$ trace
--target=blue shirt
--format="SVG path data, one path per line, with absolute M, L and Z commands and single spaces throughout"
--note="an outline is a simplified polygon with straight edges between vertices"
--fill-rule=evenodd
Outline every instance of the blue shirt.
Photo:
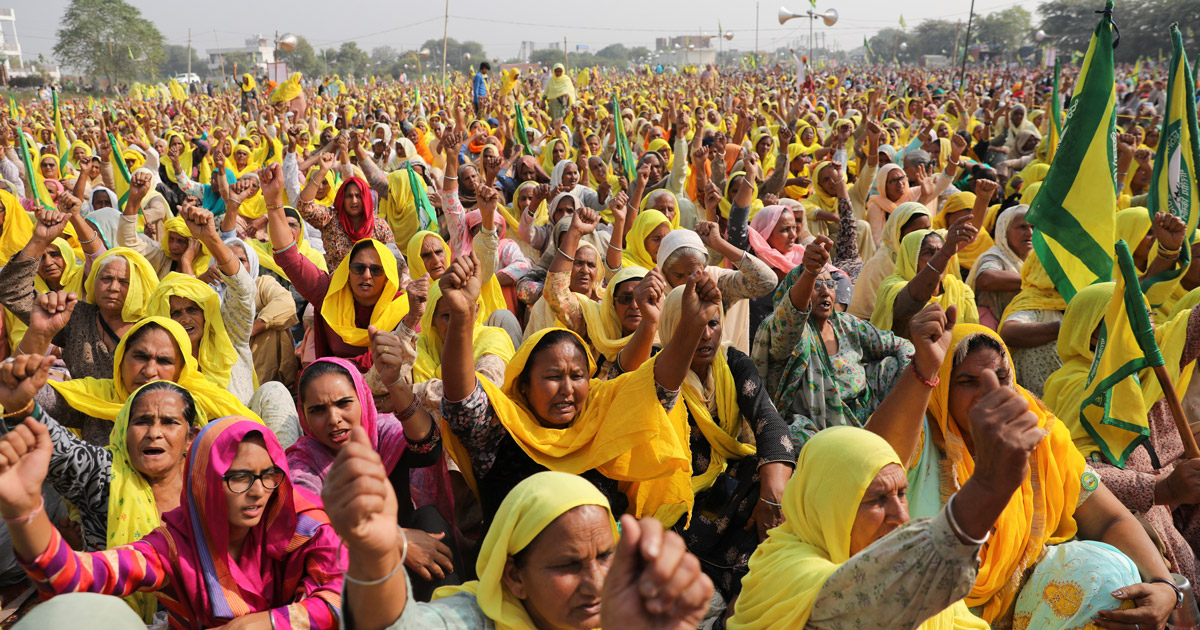
M 473 96 L 478 99 L 487 96 L 487 81 L 485 75 L 478 71 L 474 77 L 472 92 Z

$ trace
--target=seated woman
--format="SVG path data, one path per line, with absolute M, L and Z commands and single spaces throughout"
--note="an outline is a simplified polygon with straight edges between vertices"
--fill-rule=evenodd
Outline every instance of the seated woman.
M 1029 206 L 1019 205 L 1001 210 L 996 219 L 992 247 L 980 254 L 966 279 L 967 286 L 974 291 L 980 314 L 981 323 L 996 330 L 999 326 L 999 319 L 1021 288 L 1021 271 L 1025 261 L 1032 249 L 1033 226 L 1024 220 Z
M 872 229 L 872 234 L 881 240 L 887 237 L 884 233 L 893 213 L 906 203 L 917 203 L 925 207 L 926 211 L 932 213 L 928 205 L 936 201 L 939 194 L 949 186 L 952 179 L 941 174 L 937 175 L 937 184 L 931 186 L 923 170 L 919 170 L 918 181 L 924 184 L 924 188 L 910 188 L 907 174 L 900 164 L 890 163 L 879 168 L 874 183 L 877 194 L 871 197 L 866 208 L 866 218 Z
M 146 233 L 138 233 L 144 216 L 147 230 L 154 224 L 146 210 L 150 201 L 161 202 L 163 211 L 170 217 L 168 207 L 161 193 L 155 190 L 152 173 L 144 168 L 132 173 L 127 198 L 117 229 L 115 246 L 128 248 L 144 256 L 160 278 L 172 271 L 193 275 L 201 273 L 208 267 L 208 255 L 198 249 L 198 245 L 187 232 L 182 220 L 168 218 L 161 222 L 157 240 Z
M 1183 452 L 1183 445 L 1160 386 L 1153 375 L 1142 374 L 1141 386 L 1131 380 L 1123 381 L 1112 390 L 1114 405 L 1104 416 L 1114 418 L 1111 428 L 1086 426 L 1080 418 L 1102 322 L 1114 297 L 1115 283 L 1098 283 L 1080 290 L 1065 310 L 1061 337 L 1056 345 L 1064 366 L 1050 375 L 1045 384 L 1045 403 L 1067 426 L 1076 447 L 1122 504 L 1150 524 L 1161 540 L 1173 570 L 1195 583 L 1197 576 L 1195 550 L 1189 537 L 1197 528 L 1195 504 L 1200 501 L 1187 480 L 1194 474 Z M 1188 307 L 1157 327 L 1155 333 L 1173 381 L 1185 389 L 1200 350 L 1200 310 Z M 1126 429 L 1122 411 L 1128 408 L 1136 415 L 1125 422 L 1149 424 L 1149 435 L 1143 440 L 1140 433 Z
M 916 338 L 937 339 L 945 355 L 936 374 L 901 380 L 888 400 L 888 414 L 874 414 L 866 428 L 886 438 L 908 470 L 910 512 L 917 518 L 932 517 L 948 504 L 950 497 L 984 468 L 976 459 L 987 448 L 976 440 L 968 419 L 979 408 L 1015 405 L 1025 422 L 1034 420 L 1044 437 L 1036 441 L 1019 490 L 996 521 L 992 538 L 982 543 L 980 572 L 965 603 L 994 628 L 1073 628 L 1097 618 L 1110 628 L 1146 624 L 1146 628 L 1161 627 L 1177 602 L 1177 590 L 1160 553 L 1139 523 L 1101 482 L 1072 444 L 1069 430 L 1033 396 L 1013 382 L 1013 365 L 998 334 L 982 326 L 954 322 L 955 316 L 934 304 L 912 322 Z M 1130 610 L 1118 610 L 1113 597 L 1136 605 Z M 1060 595 L 1065 588 L 1074 594 L 1066 607 Z M 1100 575 L 1101 583 L 1079 578 L 1083 575 Z M 1113 580 L 1121 589 L 1112 592 Z
M 622 256 L 623 266 L 638 266 L 649 269 L 654 267 L 656 258 L 663 240 L 672 230 L 670 219 L 657 210 L 643 210 L 638 213 L 625 237 L 626 247 Z
M 1180 255 L 1183 246 L 1190 246 L 1184 220 L 1168 212 L 1151 213 L 1146 207 L 1136 206 L 1119 211 L 1116 216 L 1116 238 L 1125 240 L 1129 246 L 1139 277 L 1145 281 L 1160 276 L 1160 280 L 1168 274 L 1187 272 Z M 1145 293 L 1157 318 L 1165 320 L 1178 300 L 1188 292 L 1180 283 L 1158 281 Z
M 800 274 L 789 273 L 777 295 L 774 313 L 763 322 L 755 341 L 754 360 L 759 372 L 766 380 L 766 390 L 787 422 L 792 443 L 797 450 L 817 432 L 835 425 L 862 426 L 893 386 L 909 362 L 914 348 L 907 340 L 834 308 L 834 270 L 829 263 L 832 244 L 826 236 L 819 236 L 805 251 Z
M 751 359 L 721 339 L 722 314 L 718 311 L 705 325 L 681 390 L 688 420 L 692 483 L 697 511 L 688 522 L 683 505 L 664 506 L 655 516 L 668 527 L 673 527 L 687 542 L 689 551 L 698 556 L 725 603 L 736 599 L 751 554 L 770 529 L 782 522 L 778 506 L 794 466 L 796 450 L 787 436 L 787 426 L 775 408 Z M 683 316 L 683 298 L 686 287 L 675 287 L 661 304 L 660 334 L 663 339 L 672 339 Z M 752 432 L 757 447 L 738 441 L 743 431 Z
M 973 426 L 987 428 L 994 448 L 982 451 L 979 474 L 954 495 L 954 502 L 928 519 L 909 521 L 904 468 L 892 447 L 878 435 L 854 427 L 834 427 L 815 436 L 801 450 L 797 471 L 786 487 L 782 502 L 785 521 L 769 535 L 750 560 L 750 571 L 728 627 L 732 630 L 765 630 L 775 628 L 810 628 L 814 630 L 878 627 L 969 630 L 990 627 L 969 611 L 962 601 L 977 578 L 980 544 L 1022 480 L 1020 472 L 1030 457 L 1016 439 L 1037 433 L 1037 427 L 1006 422 L 1010 417 L 994 414 L 986 425 L 973 419 Z
M 861 216 L 868 192 L 874 177 L 874 163 L 860 175 L 860 179 L 854 184 L 847 184 L 843 165 L 825 160 L 812 168 L 813 194 L 805 200 L 809 229 L 814 236 L 825 235 L 836 241 L 840 231 L 849 225 L 855 229 L 859 255 L 864 261 L 874 254 L 875 246 L 871 225 L 856 216 Z M 851 216 L 849 222 L 843 218 L 842 203 Z M 870 160 L 877 160 L 877 151 L 873 150 L 868 153 Z M 857 275 L 857 270 L 846 269 L 853 277 Z
M 690 470 L 683 425 L 668 419 L 705 324 L 713 319 L 721 301 L 712 279 L 699 272 L 689 279 L 683 321 L 662 352 L 631 373 L 605 382 L 591 382 L 596 366 L 579 336 L 565 329 L 547 329 L 526 340 L 507 367 L 503 389 L 475 376 L 472 338 L 475 302 L 481 276 L 474 256 L 457 258 L 441 281 L 443 298 L 451 307 L 443 354 L 444 397 L 441 412 L 455 436 L 444 436 L 453 457 L 481 501 L 485 522 L 491 522 L 504 496 L 522 479 L 546 469 L 582 475 L 618 504 L 617 511 L 651 515 L 662 506 L 681 502 L 691 514 Z
M 230 238 L 225 243 L 242 264 L 255 283 L 254 302 L 254 319 L 250 333 L 249 344 L 255 375 L 260 383 L 278 381 L 290 389 L 295 385 L 298 373 L 298 361 L 291 329 L 299 323 L 292 294 L 269 274 L 260 275 L 260 260 L 258 250 L 242 239 Z M 217 292 L 223 292 L 224 285 L 220 285 Z
M 978 258 L 995 244 L 985 227 L 985 219 L 990 203 L 998 188 L 996 182 L 984 178 L 973 181 L 975 192 L 960 192 L 950 195 L 932 221 L 932 229 L 944 231 L 964 217 L 969 217 L 969 221 L 978 231 L 976 238 L 957 253 L 959 275 L 968 273 Z
M 51 381 L 38 390 L 35 400 L 42 409 L 65 427 L 80 430 L 85 441 L 98 446 L 108 446 L 113 423 L 132 392 L 151 381 L 168 380 L 186 388 L 206 417 L 214 418 L 236 413 L 258 418 L 234 396 L 202 376 L 192 352 L 189 338 L 180 324 L 164 317 L 147 317 L 130 328 L 116 348 L 111 379 L 75 378 L 65 382 Z M 60 292 L 56 299 L 68 301 Z
M 274 628 L 338 628 L 340 616 L 343 552 L 318 498 L 292 486 L 284 453 L 272 433 L 256 422 L 235 416 L 208 424 L 196 437 L 185 466 L 180 508 L 163 515 L 164 524 L 131 543 L 100 552 L 73 552 L 40 508 L 40 484 L 53 448 L 47 427 L 30 419 L 7 435 L 0 463 L 0 510 L 12 536 L 15 552 L 31 578 L 47 596 L 72 592 L 90 592 L 121 596 L 144 592 L 157 594 L 174 628 L 216 627 L 238 618 L 238 624 L 258 623 Z
M 1052 280 L 1041 263 L 1036 251 L 1032 249 L 1021 266 L 1021 289 L 1012 299 L 1000 319 L 998 331 L 1005 343 L 1012 351 L 1016 382 L 1039 398 L 1043 396 L 1043 387 L 1049 376 L 1062 366 L 1056 348 L 1066 302 L 1058 292 Z
M 876 251 L 864 264 L 854 285 L 852 300 L 846 312 L 868 321 L 874 310 L 878 294 L 878 289 L 884 280 L 893 274 L 903 238 L 913 231 L 931 229 L 932 214 L 925 205 L 915 202 L 905 202 L 896 207 L 883 226 L 882 238 Z
M 385 218 L 375 212 L 375 201 L 371 190 L 363 179 L 355 177 L 345 180 L 338 189 L 332 207 L 319 205 L 313 203 L 326 171 L 333 167 L 336 157 L 334 153 L 326 152 L 319 156 L 320 173 L 308 180 L 295 207 L 304 220 L 320 230 L 325 250 L 327 264 L 331 268 L 336 268 L 357 243 L 365 239 L 373 239 L 385 244 L 396 242 L 392 230 Z M 265 181 L 261 182 L 269 212 L 273 205 Z M 274 233 L 272 229 L 272 241 L 274 244 Z
M 400 569 L 408 545 L 395 526 L 397 505 L 377 455 L 371 451 L 364 432 L 356 429 L 334 466 L 324 494 L 331 520 L 350 551 L 345 586 L 345 621 L 348 628 L 385 628 L 389 630 L 478 630 L 550 627 L 572 630 L 612 627 L 684 629 L 697 627 L 708 608 L 713 589 L 695 557 L 685 551 L 682 539 L 650 518 L 621 517 L 620 544 L 608 500 L 594 486 L 578 476 L 548 471 L 536 474 L 517 485 L 502 502 L 496 522 L 484 538 L 477 564 L 478 580 L 438 591 L 433 603 L 414 602 L 408 575 Z M 641 596 L 638 586 L 654 591 L 652 599 Z
M 440 411 L 442 386 L 442 361 L 444 344 L 451 317 L 451 302 L 444 299 L 440 283 L 430 286 L 421 321 L 421 332 L 413 337 L 401 336 L 405 361 L 411 369 L 411 380 L 422 399 L 423 404 L 431 404 Z M 510 338 L 505 330 L 497 327 L 480 325 L 477 321 L 473 330 L 472 343 L 475 371 L 496 384 L 503 384 L 507 361 L 512 360 L 515 350 Z
M 894 272 L 881 284 L 871 323 L 876 329 L 893 331 L 899 336 L 910 339 L 909 320 L 930 302 L 937 302 L 947 309 L 951 306 L 957 307 L 963 322 L 977 324 L 979 320 L 973 292 L 962 282 L 955 254 L 975 237 L 977 230 L 964 219 L 948 229 L 945 241 L 939 232 L 928 230 L 920 230 L 909 233 L 902 241 Z

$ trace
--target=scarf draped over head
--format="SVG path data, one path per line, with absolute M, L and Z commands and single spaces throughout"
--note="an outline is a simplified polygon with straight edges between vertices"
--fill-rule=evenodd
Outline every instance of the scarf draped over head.
M 503 575 L 508 559 L 527 548 L 539 534 L 565 513 L 580 506 L 593 505 L 604 508 L 612 521 L 611 510 L 607 499 L 594 485 L 579 476 L 546 470 L 531 476 L 515 486 L 504 499 L 482 543 L 477 563 L 478 580 L 455 586 L 441 587 L 434 593 L 434 600 L 465 592 L 474 594 L 482 614 L 494 623 L 496 630 L 535 630 L 536 626 L 521 601 L 505 587 Z M 617 535 L 616 525 L 612 522 L 614 541 Z
M 601 301 L 597 303 L 593 300 L 577 295 L 587 328 L 588 338 L 598 352 L 611 362 L 615 362 L 619 353 L 631 339 L 633 333 L 625 334 L 615 308 L 615 293 L 621 284 L 631 281 L 636 283 L 646 276 L 649 272 L 646 268 L 638 266 L 625 266 L 615 274 L 610 281 Z
M 859 507 L 867 490 L 881 470 L 890 465 L 903 466 L 889 444 L 877 435 L 856 427 L 836 426 L 822 431 L 809 440 L 800 453 L 795 473 L 787 483 L 782 500 L 783 524 L 772 530 L 750 558 L 748 575 L 743 579 L 743 589 L 727 626 L 732 630 L 763 630 L 805 627 L 824 584 L 850 558 L 851 534 Z M 988 627 L 970 613 L 961 601 L 921 624 L 921 630 L 962 630 Z
M 205 322 L 200 344 L 198 365 L 203 375 L 220 388 L 230 387 L 231 372 L 238 356 L 225 326 L 219 297 L 214 289 L 194 276 L 171 272 L 161 281 L 150 296 L 147 315 L 169 318 L 171 314 L 170 297 L 178 297 L 190 300 L 203 310 Z
M 82 296 L 83 274 L 83 263 L 78 259 L 76 254 L 67 241 L 60 237 L 53 240 L 51 246 L 61 254 L 63 265 L 59 283 L 64 291 L 73 292 Z M 40 293 L 45 293 L 51 290 L 45 280 L 39 274 L 34 277 L 34 288 Z
M 122 406 L 114 422 L 107 448 L 112 457 L 107 519 L 106 548 L 110 549 L 137 541 L 159 527 L 161 522 L 153 491 L 147 479 L 133 467 L 127 443 L 127 436 L 133 401 L 138 397 L 135 391 Z M 152 620 L 157 607 L 157 597 L 148 593 L 137 593 L 124 599 L 146 620 Z M 196 427 L 204 426 L 207 421 L 202 409 L 196 408 Z M 184 399 L 186 390 L 173 383 L 167 386 Z
M 138 252 L 130 248 L 119 247 L 108 250 L 94 261 L 84 284 L 87 303 L 96 305 L 96 282 L 100 273 L 110 260 L 118 257 L 125 260 L 128 270 L 128 289 L 122 311 L 122 320 L 126 322 L 136 322 L 146 316 L 149 297 L 159 282 L 157 273 L 147 260 Z
M 567 96 L 569 104 L 573 104 L 577 100 L 577 96 L 574 84 L 565 69 L 564 65 L 560 63 L 556 63 L 553 67 L 546 87 L 544 93 L 544 97 L 549 100 L 557 99 L 562 96 Z M 561 76 L 555 76 L 554 70 L 563 70 Z
M 344 232 L 355 242 L 370 238 L 374 235 L 375 214 L 374 203 L 371 190 L 363 179 L 356 177 L 351 177 L 345 181 L 337 191 L 334 202 L 334 206 L 337 211 L 338 222 Z M 347 215 L 344 209 L 346 190 L 349 185 L 355 185 L 360 193 L 362 212 L 355 225 L 353 219 Z
M 1006 308 L 1000 320 L 1001 329 L 1005 321 L 1013 314 L 1021 311 L 1032 310 L 1051 310 L 1064 311 L 1067 304 L 1055 288 L 1052 280 L 1040 262 L 1036 250 L 1031 250 L 1024 262 L 1021 269 L 1021 289 Z
M 296 239 L 296 247 L 301 254 L 312 262 L 322 271 L 328 272 L 328 264 L 324 255 L 313 248 L 309 242 L 305 233 L 306 225 L 303 219 L 294 208 L 287 205 L 284 209 L 285 215 L 296 220 L 300 226 L 299 234 Z M 283 270 L 274 260 L 273 249 L 270 243 L 251 239 L 248 243 L 257 251 L 259 264 L 282 278 L 287 280 L 287 275 Z
M 785 253 L 779 251 L 773 246 L 768 241 L 779 222 L 784 212 L 792 212 L 791 208 L 781 205 L 771 205 L 763 208 L 750 223 L 749 238 L 755 255 L 775 269 L 785 274 L 803 261 L 804 247 L 794 243 L 790 244 L 789 251 Z
M 689 369 L 682 387 L 681 394 L 689 414 L 711 447 L 710 463 L 705 472 L 691 477 L 692 493 L 700 493 L 712 487 L 719 475 L 727 469 L 727 460 L 736 460 L 756 454 L 754 446 L 739 442 L 738 437 L 742 427 L 742 415 L 737 399 L 739 391 L 727 361 L 728 343 L 722 343 L 716 352 L 707 379 L 702 379 Z M 661 340 L 671 339 L 682 316 L 682 298 L 685 288 L 681 285 L 670 291 L 663 304 L 659 332 Z M 663 506 L 656 515 L 669 528 L 684 514 L 683 505 Z
M 920 270 L 917 265 L 918 256 L 924 240 L 929 234 L 936 233 L 932 230 L 917 230 L 905 236 L 901 243 L 893 273 L 881 283 L 871 320 L 872 325 L 881 330 L 892 330 L 895 301 L 901 292 Z M 957 306 L 959 322 L 978 323 L 979 317 L 973 291 L 963 283 L 958 272 L 957 257 L 952 257 L 946 268 L 947 270 L 941 281 L 941 294 L 931 298 L 930 302 L 936 302 L 944 307 Z
M 622 255 L 623 261 L 623 266 L 638 266 L 650 269 L 655 267 L 655 261 L 645 246 L 645 240 L 655 229 L 664 224 L 670 226 L 670 220 L 662 213 L 656 210 L 642 210 L 634 221 L 626 238 L 626 248 Z
M 61 382 L 53 381 L 48 382 L 71 407 L 90 417 L 114 421 L 130 394 L 120 376 L 128 340 L 140 329 L 151 324 L 161 327 L 172 337 L 182 358 L 179 376 L 173 381 L 191 393 L 197 404 L 207 418 L 218 418 L 232 413 L 246 416 L 260 422 L 257 415 L 244 406 L 232 393 L 215 385 L 201 374 L 196 360 L 192 357 L 190 340 L 180 324 L 167 318 L 150 316 L 143 319 L 130 328 L 119 342 L 114 355 L 113 373 L 115 377 L 111 379 L 79 378 Z
M 736 170 L 738 165 L 734 164 L 735 171 L 729 174 L 726 184 L 724 194 L 718 205 L 720 214 L 723 218 L 728 219 L 732 208 L 734 192 L 732 186 L 735 180 L 739 176 L 745 178 L 746 174 L 744 170 Z M 752 218 L 763 208 L 763 203 L 758 196 L 758 187 L 757 182 L 751 182 L 752 188 L 752 200 L 750 206 L 750 217 Z
M 936 214 L 932 221 L 932 229 L 939 230 L 944 230 L 950 227 L 947 217 L 953 213 L 964 211 L 971 211 L 976 201 L 976 194 L 969 192 L 961 192 L 951 195 L 945 202 L 940 212 Z M 979 257 L 994 245 L 993 239 L 988 234 L 986 230 L 980 230 L 976 238 L 957 254 L 959 264 L 964 268 L 970 269 Z
M 169 235 L 173 233 L 188 239 L 194 238 L 182 217 L 174 217 L 166 220 L 163 224 L 164 228 L 160 243 L 161 248 L 164 254 L 169 251 Z M 212 261 L 211 256 L 206 247 L 201 245 L 200 253 L 194 259 L 192 265 L 194 273 L 198 274 L 203 274 L 208 268 Z
M 354 294 L 350 286 L 350 273 L 351 255 L 346 255 L 332 274 L 321 314 L 332 330 L 347 344 L 359 347 L 367 347 L 369 342 L 367 328 L 356 323 Z M 398 295 L 400 279 L 394 254 L 382 243 L 373 239 L 359 240 L 355 245 L 365 242 L 376 252 L 384 269 L 384 286 L 372 308 L 369 324 L 383 331 L 393 332 L 410 309 L 407 297 L 402 294 Z
M 886 216 L 890 216 L 899 206 L 906 202 L 904 194 L 899 201 L 892 201 L 887 195 L 886 185 L 889 174 L 894 171 L 903 171 L 902 167 L 894 163 L 890 163 L 879 168 L 876 175 L 875 182 L 875 188 L 878 194 L 872 197 L 870 201 L 880 208 Z
M 415 233 L 408 242 L 405 253 L 410 267 L 410 276 L 416 280 L 427 273 L 427 268 L 420 255 L 422 245 L 427 238 L 432 238 L 441 243 L 447 261 L 446 270 L 454 259 L 454 253 L 449 245 L 438 233 L 426 230 Z M 493 275 L 482 287 L 476 309 L 476 325 L 481 327 L 491 314 L 498 310 L 504 310 L 508 308 L 497 278 Z M 438 283 L 431 278 L 431 291 L 433 285 Z
M 290 75 L 288 79 L 276 87 L 271 93 L 269 103 L 286 103 L 296 98 L 302 94 L 303 90 L 301 84 L 302 74 L 299 72 L 295 72 Z
M 421 319 L 421 330 L 417 342 L 417 357 L 413 366 L 413 381 L 418 383 L 441 377 L 441 367 L 442 351 L 444 341 L 433 321 L 435 312 L 442 295 L 440 283 L 432 282 L 430 286 L 426 309 Z M 507 362 L 515 353 L 511 338 L 504 329 L 475 323 L 472 333 L 473 357 L 475 361 L 486 355 L 494 355 Z
M 340 607 L 341 567 L 345 561 L 345 552 L 339 548 L 319 498 L 293 485 L 285 453 L 272 431 L 245 417 L 231 416 L 207 424 L 196 437 L 185 466 L 183 501 L 179 508 L 164 515 L 165 533 L 178 550 L 177 592 L 190 594 L 186 618 L 198 620 L 200 626 L 210 627 L 239 616 L 285 605 L 298 596 L 302 578 L 307 575 L 323 586 L 308 596 L 322 598 L 329 607 L 327 620 L 313 619 L 314 624 L 335 621 Z M 229 519 L 223 476 L 231 467 L 241 443 L 254 433 L 261 437 L 273 465 L 284 472 L 279 485 L 272 493 L 259 523 L 249 531 L 237 560 L 229 552 Z
M 979 256 L 971 269 L 966 281 L 969 287 L 974 291 L 978 277 L 980 263 L 985 257 L 1000 262 L 1003 271 L 1017 273 L 1022 271 L 1024 262 L 1011 246 L 1008 240 L 1007 232 L 1017 214 L 1023 211 L 1027 211 L 1029 207 L 1020 205 L 1005 209 L 996 220 L 994 235 L 994 245 Z
M 1030 462 L 1031 470 L 995 524 L 991 536 L 978 553 L 981 562 L 975 584 L 964 602 L 971 608 L 982 607 L 981 618 L 991 622 L 1007 612 L 1015 601 L 1022 574 L 1040 558 L 1045 546 L 1064 542 L 1074 537 L 1077 531 L 1074 513 L 1080 493 L 1085 465 L 1084 457 L 1074 448 L 1068 428 L 1032 394 L 1014 383 L 1012 387 L 1027 401 L 1030 410 L 1038 417 L 1038 424 L 1047 434 L 1033 452 Z M 950 494 L 959 490 L 976 470 L 973 455 L 968 452 L 957 422 L 950 415 L 948 402 L 954 358 L 960 345 L 976 335 L 986 335 L 1004 347 L 997 333 L 983 326 L 959 323 L 954 327 L 952 339 L 930 400 L 928 412 L 935 442 L 944 455 L 949 469 L 942 472 L 942 500 L 943 506 Z M 1016 373 L 1006 349 L 1005 362 L 1011 375 Z
M 0 202 L 3 206 L 5 214 L 0 232 L 0 265 L 7 264 L 10 258 L 23 249 L 33 237 L 33 224 L 29 214 L 25 212 L 16 196 L 6 191 L 0 190 Z
M 595 374 L 596 366 L 582 339 L 574 332 L 561 328 L 542 329 L 526 339 L 508 364 L 503 389 L 485 378 L 479 380 L 499 421 L 518 445 L 532 460 L 548 469 L 575 475 L 594 469 L 610 479 L 622 482 L 623 491 L 630 500 L 629 511 L 637 517 L 655 514 L 662 506 L 684 503 L 689 519 L 694 496 L 690 486 L 691 468 L 686 419 L 681 405 L 676 405 L 669 414 L 659 402 L 653 374 L 655 358 L 651 358 L 636 370 L 607 381 L 591 379 L 587 396 L 572 423 L 564 428 L 545 427 L 534 415 L 517 382 L 531 360 L 534 349 L 543 337 L 553 332 L 569 335 L 584 348 L 590 374 Z M 456 455 L 456 461 L 471 484 L 475 483 L 469 459 Z M 464 452 L 452 435 L 443 435 L 453 453 Z

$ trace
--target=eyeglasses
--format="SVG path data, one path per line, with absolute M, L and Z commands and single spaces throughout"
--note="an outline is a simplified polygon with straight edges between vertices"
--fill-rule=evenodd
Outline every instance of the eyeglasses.
M 279 486 L 284 477 L 284 471 L 276 466 L 257 474 L 246 471 L 238 471 L 225 474 L 222 478 L 230 491 L 237 494 L 245 493 L 250 489 L 256 480 L 261 481 L 263 488 L 267 490 L 274 490 Z
M 623 306 L 627 306 L 633 303 L 635 298 L 633 292 L 625 294 L 614 296 L 614 302 Z
M 362 263 L 350 263 L 349 268 L 350 272 L 360 276 L 365 274 L 369 270 L 372 276 L 380 276 L 384 274 L 385 270 L 383 266 L 379 265 L 370 265 Z
M 822 288 L 831 290 L 835 290 L 837 285 L 836 281 L 831 279 L 825 280 L 821 280 L 819 279 L 814 281 L 814 288 Z

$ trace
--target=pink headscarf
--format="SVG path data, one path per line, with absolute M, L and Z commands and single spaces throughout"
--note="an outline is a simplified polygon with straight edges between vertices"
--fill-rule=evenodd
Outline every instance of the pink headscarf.
M 792 212 L 791 208 L 781 205 L 772 205 L 765 207 L 756 214 L 750 223 L 749 237 L 754 253 L 771 267 L 780 271 L 785 274 L 802 262 L 805 248 L 797 244 L 793 244 L 790 252 L 784 253 L 779 251 L 769 244 L 768 240 L 771 234 L 776 227 L 784 211 Z

